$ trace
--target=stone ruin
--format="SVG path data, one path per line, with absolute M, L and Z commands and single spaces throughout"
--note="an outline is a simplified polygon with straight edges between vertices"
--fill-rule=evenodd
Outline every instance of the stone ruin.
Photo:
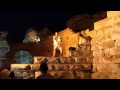
M 57 77 L 67 78 L 82 79 L 120 79 L 120 75 L 119 71 L 120 71 L 119 65 L 120 61 L 119 54 L 120 56 L 119 50 L 120 52 L 119 48 L 120 44 L 119 45 L 120 35 L 120 24 L 119 26 L 120 20 L 120 11 L 107 11 L 107 17 L 95 22 L 94 25 L 94 30 L 88 31 L 90 30 L 84 30 L 84 31 L 88 37 L 88 41 L 85 43 L 81 43 L 80 45 L 78 41 L 79 37 L 79 33 L 75 33 L 71 30 L 68 28 L 63 30 L 59 32 L 62 38 L 62 42 L 63 56 L 62 58 L 58 57 L 55 58 L 56 65 L 50 62 L 49 61 L 49 66 L 50 64 L 52 70 L 49 71 L 54 75 L 57 75 Z M 72 47 L 77 48 L 71 53 L 71 57 L 70 54 L 69 48 Z M 59 63 L 63 63 L 64 61 L 64 65 Z M 51 61 L 53 60 L 48 60 Z M 67 32 L 67 36 L 66 34 Z M 70 76 L 67 76 L 68 75 Z
M 120 75 L 119 73 L 120 69 L 119 65 L 120 61 L 119 55 L 120 55 L 119 49 L 120 45 L 119 43 L 120 39 L 120 15 L 120 11 L 107 11 L 107 17 L 95 22 L 94 25 L 94 29 L 90 31 L 89 29 L 85 30 L 82 31 L 83 34 L 87 36 L 86 39 L 79 42 L 80 36 L 80 32 L 74 33 L 71 29 L 67 28 L 59 32 L 60 37 L 61 35 L 62 41 L 62 50 L 63 55 L 62 57 L 56 56 L 58 57 L 51 57 L 53 53 L 53 43 L 52 36 L 47 37 L 47 39 L 42 42 L 44 46 L 43 53 L 44 51 L 44 55 L 42 56 L 33 56 L 40 59 L 38 64 L 44 62 L 48 63 L 49 69 L 49 73 L 56 77 L 54 78 L 65 79 L 120 79 Z
M 92 63 L 93 57 L 91 49 L 91 42 L 90 44 L 91 39 L 89 36 L 87 37 L 86 38 L 85 42 L 81 43 L 83 44 L 79 44 L 79 32 L 77 33 L 74 32 L 70 29 L 68 28 L 60 32 L 59 33 L 60 37 L 61 35 L 62 41 L 63 56 L 61 58 L 59 55 L 57 56 L 46 56 L 48 55 L 44 56 L 35 56 L 34 58 L 34 62 L 33 64 L 35 65 L 40 64 L 44 62 L 46 62 L 48 64 L 49 70 L 48 72 L 53 75 L 56 79 L 90 79 L 91 77 Z M 75 49 L 73 51 L 69 50 L 70 47 L 74 47 Z M 35 71 L 36 75 L 40 74 L 40 72 L 39 71 Z M 47 40 L 45 45 L 48 45 L 49 41 L 50 40 Z M 49 39 L 51 39 L 50 41 L 52 41 L 52 38 Z M 85 31 L 84 34 L 85 36 Z M 68 33 L 67 35 L 65 34 Z M 48 46 L 44 46 L 46 47 Z M 49 48 L 45 48 L 47 49 Z M 57 53 L 59 54 L 61 53 Z

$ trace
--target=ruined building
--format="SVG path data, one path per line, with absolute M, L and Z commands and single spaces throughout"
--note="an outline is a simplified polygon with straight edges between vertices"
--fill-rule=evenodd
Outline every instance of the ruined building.
M 19 70 L 23 70 L 23 71 L 27 70 L 31 71 L 31 75 L 36 78 L 40 73 L 38 67 L 40 63 L 44 62 L 48 63 L 49 69 L 49 73 L 51 73 L 55 78 L 64 79 L 120 79 L 119 70 L 120 72 L 119 62 L 120 64 L 120 42 L 119 44 L 120 38 L 120 11 L 107 11 L 106 13 L 106 17 L 102 18 L 101 20 L 96 17 L 96 19 L 94 23 L 94 29 L 92 30 L 87 29 L 79 32 L 74 32 L 71 28 L 67 28 L 57 33 L 61 37 L 62 41 L 62 51 L 63 55 L 61 58 L 59 55 L 60 54 L 59 50 L 55 53 L 59 56 L 52 57 L 53 53 L 53 35 L 49 35 L 46 37 L 40 37 L 40 42 L 38 43 L 21 43 L 14 46 L 9 50 L 9 48 L 5 51 L 7 52 L 6 57 L 7 64 L 10 69 L 11 67 L 13 71 L 14 69 L 18 75 Z M 24 59 L 20 59 L 23 60 L 23 63 L 19 62 L 16 61 L 15 56 L 17 53 L 17 57 L 18 56 L 22 55 L 23 56 L 29 55 L 30 57 L 31 58 L 27 57 L 24 58 L 29 59 L 30 62 L 24 62 Z M 20 55 L 19 51 L 20 51 L 23 50 Z

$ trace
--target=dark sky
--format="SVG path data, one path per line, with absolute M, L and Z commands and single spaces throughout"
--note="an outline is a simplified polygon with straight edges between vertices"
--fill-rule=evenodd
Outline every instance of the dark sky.
M 22 41 L 24 38 L 26 31 L 29 27 L 34 27 L 38 30 L 40 30 L 44 28 L 45 27 L 46 27 L 54 33 L 55 31 L 59 31 L 64 29 L 66 28 L 66 24 L 65 24 L 67 20 L 71 18 L 71 17 L 76 15 L 79 14 L 94 14 L 99 12 L 101 11 L 88 11 L 90 12 L 86 11 L 44 11 L 46 12 L 42 11 L 33 12 L 27 11 L 28 12 L 22 11 L 16 11 L 12 12 L 0 12 L 0 30 L 2 31 L 4 30 L 9 31 L 9 41 L 14 42 L 18 42 L 18 43 L 22 42 Z

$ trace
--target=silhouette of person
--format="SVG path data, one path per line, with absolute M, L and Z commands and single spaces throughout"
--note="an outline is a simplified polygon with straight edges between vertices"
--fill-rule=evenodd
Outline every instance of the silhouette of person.
M 38 76 L 37 79 L 53 79 L 53 76 L 48 73 L 47 74 L 48 68 L 47 63 L 42 63 L 40 66 L 40 70 L 42 74 L 43 75 Z
M 9 78 L 12 79 L 17 79 L 13 70 L 11 73 L 10 71 Z
M 0 73 L 0 78 L 3 79 L 9 79 L 9 75 L 10 71 L 7 69 L 3 69 Z

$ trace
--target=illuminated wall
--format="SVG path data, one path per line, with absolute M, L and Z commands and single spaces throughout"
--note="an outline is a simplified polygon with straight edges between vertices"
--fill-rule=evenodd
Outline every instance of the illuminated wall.
M 94 23 L 94 30 L 90 31 L 85 30 L 85 33 L 92 38 L 89 44 L 78 44 L 79 42 L 79 32 L 77 33 L 73 32 L 71 29 L 67 28 L 59 32 L 59 36 L 60 35 L 62 39 L 63 57 L 51 57 L 49 56 L 52 56 L 53 45 L 52 36 L 48 37 L 47 39 L 42 42 L 43 47 L 38 51 L 36 52 L 38 53 L 40 51 L 44 54 L 40 54 L 44 56 L 45 57 L 40 57 L 43 61 L 46 56 L 48 56 L 51 58 L 46 57 L 49 61 L 45 61 L 49 64 L 49 71 L 52 75 L 56 75 L 56 77 L 60 77 L 65 73 L 67 73 L 68 74 L 64 76 L 71 75 L 71 78 L 82 78 L 103 79 L 120 79 L 120 65 L 119 67 L 120 59 L 120 11 L 108 11 L 107 14 L 107 18 L 105 18 L 101 20 Z M 80 48 L 78 50 L 73 53 L 77 53 L 73 55 L 75 56 L 69 57 L 69 47 L 76 47 Z
M 72 47 L 77 47 L 78 43 L 79 33 L 76 33 L 72 31 L 72 29 L 67 28 L 59 32 L 59 36 L 60 35 L 62 39 L 62 43 L 63 55 L 65 57 L 69 57 L 70 51 L 69 53 L 69 48 Z
M 106 18 L 94 23 L 94 30 L 90 32 L 90 36 L 92 37 L 91 44 L 92 45 L 91 48 L 93 52 L 93 57 L 94 55 L 93 61 L 92 78 L 95 79 L 97 78 L 102 79 L 120 79 L 120 69 L 119 65 L 120 61 L 120 11 L 107 11 L 107 18 Z

